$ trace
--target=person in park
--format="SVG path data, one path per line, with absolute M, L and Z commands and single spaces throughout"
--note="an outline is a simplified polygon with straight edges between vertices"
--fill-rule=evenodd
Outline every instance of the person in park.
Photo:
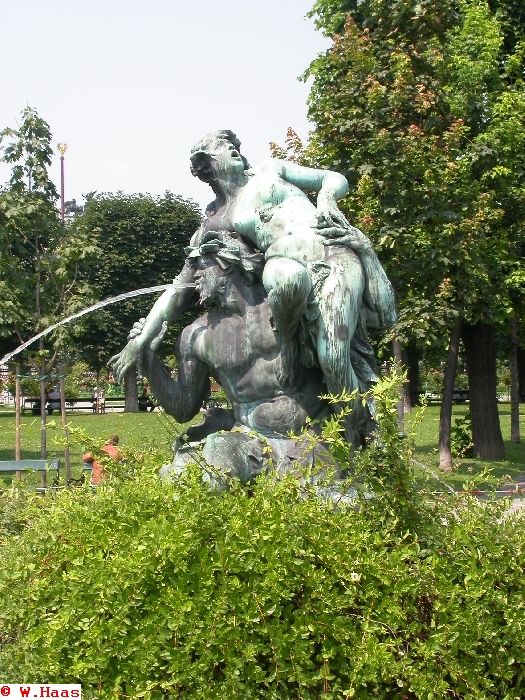
M 204 440 L 203 457 L 207 466 L 236 477 L 248 484 L 271 463 L 281 472 L 289 471 L 296 462 L 313 464 L 315 456 L 311 451 L 307 457 L 299 441 L 289 437 L 290 430 L 298 434 L 310 420 L 321 419 L 330 414 L 330 407 L 319 396 L 323 391 L 322 374 L 318 368 L 296 367 L 295 386 L 283 386 L 279 379 L 283 341 L 271 324 L 268 299 L 261 281 L 264 259 L 247 244 L 226 234 L 208 233 L 201 245 L 194 248 L 189 257 L 189 263 L 193 268 L 200 301 L 209 310 L 184 329 L 177 343 L 178 379 L 174 380 L 155 354 L 168 328 L 165 320 L 157 337 L 143 347 L 142 362 L 153 392 L 165 410 L 179 422 L 189 421 L 197 414 L 209 394 L 211 377 L 223 387 L 232 409 L 208 409 L 203 423 L 190 427 L 187 432 L 189 443 Z M 193 443 L 178 448 L 171 470 L 180 471 L 187 462 L 195 461 Z M 139 339 L 145 325 L 143 319 L 134 326 L 131 336 Z M 221 478 L 211 475 L 213 470 L 206 473 L 216 486 Z
M 105 413 L 105 394 L 104 390 L 95 386 L 92 401 L 92 407 L 93 413 Z
M 371 347 L 367 339 L 367 328 L 384 329 L 392 325 L 396 317 L 393 289 L 366 235 L 349 224 L 337 206 L 337 201 L 347 193 L 348 183 L 342 175 L 330 171 L 304 167 L 293 162 L 271 159 L 252 169 L 240 151 L 240 142 L 232 131 L 224 130 L 210 133 L 193 147 L 191 157 L 192 173 L 211 186 L 216 198 L 207 208 L 204 222 L 192 238 L 191 247 L 198 246 L 210 232 L 225 232 L 234 237 L 241 237 L 264 253 L 263 285 L 268 297 L 272 323 L 282 338 L 278 379 L 282 386 L 295 386 L 298 364 L 320 366 L 328 392 L 335 395 L 356 390 L 363 394 L 377 381 L 377 372 Z M 154 305 L 144 324 L 140 335 L 131 338 L 114 363 L 115 373 L 120 380 L 130 367 L 140 362 L 142 349 L 157 336 L 164 322 L 172 324 L 196 298 L 192 287 L 181 288 L 174 284 Z M 355 447 L 362 445 L 365 425 L 374 406 L 370 403 L 366 409 L 356 397 L 353 413 L 346 420 L 347 439 Z M 174 283 L 192 284 L 195 270 L 187 262 Z M 306 353 L 305 333 L 313 341 L 314 353 Z M 305 192 L 317 192 L 317 207 L 312 203 Z
M 48 400 L 47 406 L 48 414 L 52 415 L 55 410 L 60 410 L 61 406 L 61 396 L 57 386 L 55 386 L 47 395 L 47 402 Z
M 139 411 L 146 412 L 149 410 L 151 412 L 155 409 L 155 405 L 151 399 L 149 395 L 147 387 L 144 386 L 141 394 L 138 398 L 138 407 Z
M 102 463 L 95 459 L 91 452 L 86 452 L 82 458 L 83 462 L 92 465 L 91 485 L 99 485 L 103 479 L 107 478 L 107 472 L 105 471 Z M 116 462 L 120 461 L 122 458 L 122 454 L 118 447 L 119 441 L 119 436 L 116 434 L 109 436 L 105 444 L 101 449 L 107 454 Z

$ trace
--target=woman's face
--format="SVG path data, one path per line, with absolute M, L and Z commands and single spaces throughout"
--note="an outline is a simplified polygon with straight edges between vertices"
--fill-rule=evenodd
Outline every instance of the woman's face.
M 245 165 L 239 152 L 231 142 L 223 139 L 218 139 L 207 148 L 208 156 L 202 156 L 207 160 L 203 168 L 199 168 L 199 177 L 207 182 L 211 179 L 227 180 L 244 171 Z
M 244 163 L 239 152 L 231 142 L 227 141 L 220 141 L 217 153 L 218 159 L 222 159 L 225 168 L 236 174 L 244 171 Z

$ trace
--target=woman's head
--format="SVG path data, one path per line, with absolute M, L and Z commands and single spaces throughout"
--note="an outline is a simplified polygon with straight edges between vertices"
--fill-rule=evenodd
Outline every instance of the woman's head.
M 212 182 L 218 178 L 232 176 L 250 168 L 249 164 L 245 157 L 240 154 L 240 141 L 231 130 L 218 130 L 207 135 L 193 146 L 190 157 L 192 174 L 205 182 Z

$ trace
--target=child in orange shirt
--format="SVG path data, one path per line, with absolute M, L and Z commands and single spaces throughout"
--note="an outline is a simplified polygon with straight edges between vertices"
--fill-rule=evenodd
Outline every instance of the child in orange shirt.
M 105 472 L 101 463 L 94 459 L 91 453 L 88 452 L 82 456 L 83 462 L 92 463 L 92 470 L 91 485 L 98 485 L 101 483 L 102 479 L 107 477 L 107 472 Z M 106 442 L 102 449 L 105 452 L 115 461 L 120 461 L 122 454 L 117 446 L 119 442 L 119 435 L 111 435 Z

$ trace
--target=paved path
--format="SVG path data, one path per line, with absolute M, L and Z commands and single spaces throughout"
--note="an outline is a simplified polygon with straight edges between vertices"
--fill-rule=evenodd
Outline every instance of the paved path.
M 521 474 L 516 477 L 515 483 L 503 485 L 497 488 L 496 493 L 499 497 L 510 497 L 513 499 L 508 511 L 510 513 L 518 511 L 525 507 L 525 474 Z

